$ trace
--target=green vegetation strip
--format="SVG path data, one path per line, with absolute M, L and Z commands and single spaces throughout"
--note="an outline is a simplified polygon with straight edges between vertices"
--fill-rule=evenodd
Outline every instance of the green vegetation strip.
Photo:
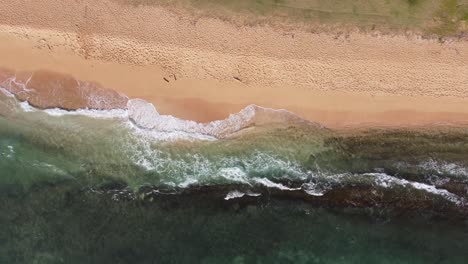
M 441 37 L 452 36 L 464 36 L 468 30 L 468 0 L 116 0 L 116 1 L 137 6 L 150 5 L 176 6 L 193 10 L 204 15 L 219 17 L 230 20 L 238 19 L 238 14 L 245 15 L 246 23 L 299 22 L 312 25 L 357 27 L 363 30 L 398 31 L 412 30 L 428 35 L 436 35 Z

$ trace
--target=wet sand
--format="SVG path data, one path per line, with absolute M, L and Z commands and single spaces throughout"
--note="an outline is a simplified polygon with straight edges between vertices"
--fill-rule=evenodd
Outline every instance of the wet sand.
M 52 0 L 39 3 L 30 3 L 15 0 L 0 4 L 4 15 L 0 17 L 0 67 L 23 71 L 43 70 L 71 75 L 78 80 L 95 82 L 125 94 L 132 98 L 142 98 L 155 104 L 160 113 L 203 122 L 224 118 L 231 113 L 235 113 L 250 104 L 290 110 L 307 119 L 333 127 L 364 126 L 398 126 L 440 124 L 468 124 L 468 42 L 452 40 L 441 43 L 437 40 L 423 39 L 417 35 L 403 36 L 382 35 L 377 32 L 367 33 L 352 32 L 349 36 L 338 35 L 333 32 L 312 33 L 298 26 L 294 31 L 266 25 L 240 26 L 218 19 L 193 16 L 182 11 L 155 6 L 129 6 L 106 0 L 97 3 L 90 1 Z

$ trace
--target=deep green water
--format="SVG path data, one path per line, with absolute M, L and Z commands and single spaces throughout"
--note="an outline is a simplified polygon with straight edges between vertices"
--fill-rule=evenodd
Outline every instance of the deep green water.
M 451 263 L 466 263 L 468 256 L 466 249 L 468 241 L 468 222 L 441 220 L 424 213 L 396 214 L 379 209 L 321 208 L 299 201 L 268 198 L 254 202 L 240 202 L 226 201 L 212 192 L 197 192 L 185 195 L 173 195 L 161 196 L 151 202 L 138 200 L 116 202 L 112 196 L 78 191 L 62 186 L 49 186 L 36 189 L 20 196 L 2 196 L 0 219 L 0 263 L 7 263 Z
M 300 123 L 277 126 L 254 127 L 220 140 L 186 140 L 187 134 L 175 132 L 154 133 L 135 128 L 123 113 L 113 113 L 114 118 L 99 118 L 68 114 L 58 111 L 24 111 L 14 99 L 4 97 L 0 92 L 0 263 L 468 263 L 468 128 L 449 128 L 349 131 L 345 132 L 333 131 L 311 124 Z

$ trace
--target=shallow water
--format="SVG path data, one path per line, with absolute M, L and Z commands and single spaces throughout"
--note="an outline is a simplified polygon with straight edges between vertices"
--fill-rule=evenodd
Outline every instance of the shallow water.
M 124 110 L 67 112 L 60 110 L 38 110 L 0 93 L 0 189 L 1 193 L 0 230 L 0 263 L 327 263 L 467 263 L 468 253 L 464 249 L 468 244 L 468 135 L 467 128 L 450 128 L 344 131 L 333 131 L 299 119 L 289 113 L 259 108 L 252 108 L 223 122 L 203 125 L 156 115 L 153 119 L 141 120 Z

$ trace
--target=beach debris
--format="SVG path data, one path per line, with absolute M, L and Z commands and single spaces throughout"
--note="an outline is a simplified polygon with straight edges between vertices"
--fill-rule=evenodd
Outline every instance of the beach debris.
M 283 33 L 283 36 L 290 36 L 293 40 L 295 38 L 295 34 L 293 33 Z
M 174 80 L 177 80 L 177 78 L 175 74 L 173 74 Z
M 235 76 L 233 76 L 234 79 L 240 82 L 242 82 L 242 81 L 239 77 Z
M 163 77 L 163 80 L 169 83 L 170 81 L 165 77 Z

